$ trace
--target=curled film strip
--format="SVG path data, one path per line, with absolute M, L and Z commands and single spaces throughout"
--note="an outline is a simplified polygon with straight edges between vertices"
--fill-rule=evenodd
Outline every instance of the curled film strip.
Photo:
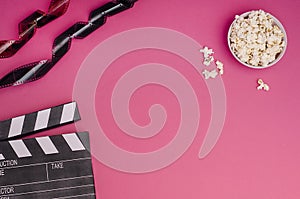
M 52 55 L 52 59 L 44 60 L 24 65 L 12 71 L 0 79 L 0 88 L 8 87 L 23 84 L 37 80 L 41 78 L 68 52 L 70 48 L 72 39 L 82 39 L 89 35 L 100 27 L 105 23 L 108 16 L 112 16 L 117 14 L 132 7 L 137 0 L 118 0 L 116 1 L 109 2 L 98 8 L 94 10 L 90 13 L 88 22 L 78 22 L 73 25 L 55 39 L 53 46 Z
M 0 121 L 0 140 L 4 140 L 13 138 L 36 132 L 47 129 L 52 128 L 80 120 L 80 116 L 76 102 L 68 103 L 46 109 L 12 118 L 4 121 Z
M 61 16 L 65 13 L 68 8 L 69 4 L 69 0 L 52 0 L 48 9 L 48 13 L 46 13 L 40 10 L 38 10 L 34 12 L 22 21 L 20 22 L 18 27 L 19 31 L 19 38 L 16 40 L 4 40 L 0 41 L 0 58 L 7 58 L 12 56 L 24 46 L 33 36 L 37 28 L 43 27 L 45 25 L 52 21 Z

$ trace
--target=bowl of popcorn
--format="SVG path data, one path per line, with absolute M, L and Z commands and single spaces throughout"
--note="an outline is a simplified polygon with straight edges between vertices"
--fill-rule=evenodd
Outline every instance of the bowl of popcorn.
M 255 10 L 253 11 L 247 12 L 240 15 L 236 15 L 235 19 L 232 23 L 229 29 L 228 34 L 228 43 L 230 50 L 233 55 L 239 62 L 248 67 L 253 68 L 260 69 L 269 67 L 275 64 L 281 59 L 285 52 L 287 45 L 287 36 L 283 26 L 275 17 L 268 13 L 262 10 Z

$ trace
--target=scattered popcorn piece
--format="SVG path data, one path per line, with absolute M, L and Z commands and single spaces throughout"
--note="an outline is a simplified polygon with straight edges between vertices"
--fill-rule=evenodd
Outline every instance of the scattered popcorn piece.
M 258 81 L 259 87 L 258 85 L 257 90 L 262 90 L 269 91 L 270 88 L 268 84 L 264 83 L 265 82 L 261 79 L 258 79 Z
M 212 56 L 208 56 L 210 57 L 204 58 L 204 62 L 202 63 L 206 66 L 208 66 L 214 61 L 214 57 Z
M 204 48 L 199 51 L 204 54 L 204 58 L 207 58 L 211 56 L 209 55 L 212 55 L 214 53 L 212 49 L 209 49 L 209 48 L 205 46 Z
M 235 20 L 231 28 L 231 31 L 229 37 L 230 42 L 230 46 L 234 54 L 243 62 L 250 65 L 255 66 L 265 66 L 273 62 L 277 58 L 280 53 L 282 53 L 286 44 L 284 41 L 284 35 L 283 31 L 276 24 L 274 20 L 270 14 L 265 12 L 262 10 L 255 11 L 251 11 L 247 17 L 235 16 Z
M 218 73 L 216 69 L 215 69 L 211 71 L 205 70 L 201 73 L 204 75 L 205 79 L 214 78 L 218 75 Z
M 222 75 L 224 74 L 224 70 L 223 63 L 221 61 L 217 60 L 215 63 L 216 64 L 216 68 L 215 69 L 210 71 L 208 70 L 203 70 L 202 73 L 204 75 L 205 79 L 214 78 L 219 74 Z M 203 63 L 205 66 L 209 66 L 212 62 L 214 62 L 214 57 L 212 56 L 213 52 L 214 54 L 213 49 L 209 49 L 209 48 L 205 46 L 204 48 L 199 51 L 202 53 L 203 53 L 204 59 Z
M 218 60 L 216 61 L 217 69 L 219 70 L 219 74 L 222 75 L 224 74 L 224 68 L 223 63 Z

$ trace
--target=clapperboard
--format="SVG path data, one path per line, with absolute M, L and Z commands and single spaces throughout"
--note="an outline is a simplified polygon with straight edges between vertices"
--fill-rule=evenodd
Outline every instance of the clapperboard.
M 0 123 L 1 135 L 1 139 L 11 138 L 0 142 L 0 199 L 35 199 L 39 198 L 44 199 L 87 199 L 96 198 L 95 194 L 94 181 L 91 160 L 89 137 L 89 132 L 64 134 L 60 135 L 31 138 L 32 139 L 11 139 L 13 137 L 22 135 L 65 124 L 80 119 L 76 103 L 73 102 L 52 108 L 21 116 L 4 121 Z

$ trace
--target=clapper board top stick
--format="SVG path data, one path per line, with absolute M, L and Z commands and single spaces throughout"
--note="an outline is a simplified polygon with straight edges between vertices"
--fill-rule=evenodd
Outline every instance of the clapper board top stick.
M 6 120 L 0 122 L 0 140 L 4 140 L 29 134 L 56 127 L 80 120 L 80 116 L 76 102 L 72 102 L 42 110 L 28 114 L 23 115 L 19 116 Z
M 65 199 L 69 198 L 84 199 L 89 199 L 96 198 L 95 193 L 93 174 L 91 160 L 89 137 L 88 132 L 74 133 L 20 140 L 0 141 L 0 198 L 19 199 L 34 199 L 38 198 L 45 199 Z

